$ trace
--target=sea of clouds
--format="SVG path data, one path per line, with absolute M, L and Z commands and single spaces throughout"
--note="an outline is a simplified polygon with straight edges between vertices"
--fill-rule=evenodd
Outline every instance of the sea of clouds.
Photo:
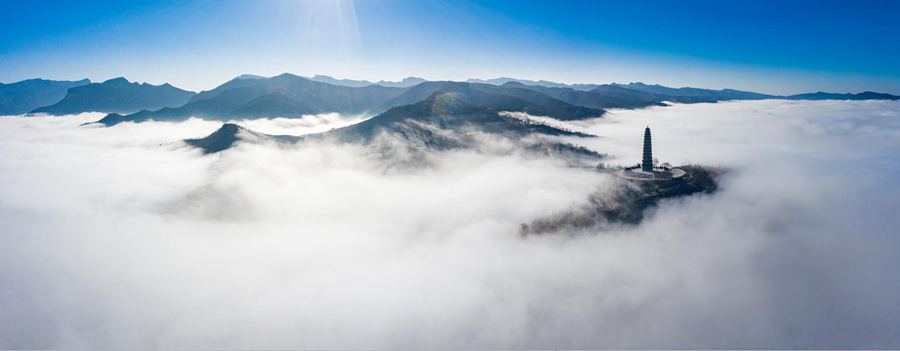
M 521 237 L 519 224 L 585 204 L 588 195 L 617 181 L 590 169 L 568 167 L 562 160 L 528 157 L 515 152 L 451 151 L 430 154 L 427 167 L 393 167 L 361 146 L 306 143 L 299 148 L 249 143 L 219 154 L 203 155 L 178 140 L 206 136 L 222 123 L 194 119 L 179 123 L 124 123 L 111 128 L 78 125 L 100 118 L 97 114 L 61 117 L 1 117 L 0 127 L 0 348 L 367 348 L 895 348 L 900 346 L 900 123 L 900 101 L 836 102 L 750 101 L 613 111 L 600 120 L 552 123 L 599 136 L 590 140 L 568 140 L 610 155 L 607 164 L 631 164 L 639 161 L 644 126 L 653 128 L 655 157 L 673 164 L 696 163 L 729 168 L 718 193 L 662 202 L 640 225 L 614 227 L 600 232 Z M 263 133 L 301 135 L 345 125 L 359 120 L 326 114 L 297 120 L 251 120 L 241 124 Z

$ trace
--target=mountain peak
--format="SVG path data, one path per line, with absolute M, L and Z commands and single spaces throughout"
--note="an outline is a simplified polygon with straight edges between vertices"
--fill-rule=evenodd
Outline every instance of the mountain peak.
M 279 75 L 272 77 L 273 78 L 282 78 L 280 79 L 289 78 L 293 79 L 296 78 L 305 79 L 305 78 L 289 73 L 286 72 Z
M 410 76 L 411 77 L 407 77 L 402 80 L 401 83 L 410 83 L 415 82 L 416 84 L 427 81 L 425 79 L 420 77 Z
M 116 77 L 102 82 L 102 84 L 128 84 L 130 83 L 126 78 L 122 77 Z
M 83 86 L 91 83 L 88 79 L 84 79 L 76 81 L 63 81 L 35 78 L 9 83 L 0 83 L 0 115 L 15 115 L 28 113 L 38 108 L 54 104 L 58 102 L 64 98 L 70 88 Z
M 53 104 L 32 110 L 32 113 L 44 113 L 55 115 L 75 114 L 85 112 L 130 113 L 146 110 L 156 110 L 166 107 L 182 106 L 196 93 L 176 88 L 168 84 L 158 86 L 147 83 L 130 82 L 121 76 L 99 83 L 93 83 L 70 88 L 62 99 Z
M 372 85 L 377 85 L 385 87 L 404 88 L 413 86 L 428 81 L 419 77 L 408 77 L 404 78 L 400 81 L 391 81 L 381 80 L 377 82 L 373 82 L 366 80 L 340 79 L 327 75 L 318 74 L 308 78 L 311 80 L 340 86 L 355 87 L 364 87 Z
M 224 123 L 221 127 L 212 133 L 205 137 L 197 139 L 188 139 L 183 141 L 187 144 L 199 148 L 206 154 L 216 153 L 230 148 L 239 142 L 261 142 L 270 141 L 284 143 L 290 143 L 295 142 L 302 137 L 287 135 L 271 135 L 257 132 L 233 123 Z
M 238 80 L 249 79 L 266 79 L 266 77 L 257 75 L 249 74 L 243 74 L 233 78 Z
M 106 126 L 110 126 L 118 124 L 126 121 L 125 117 L 121 114 L 117 113 L 110 113 L 105 116 L 101 119 L 95 122 L 85 123 L 82 125 L 88 125 L 96 123 L 97 124 L 101 124 Z
M 214 133 L 221 133 L 234 134 L 242 130 L 246 130 L 245 128 L 240 126 L 240 125 L 233 123 L 225 123 Z
M 188 139 L 184 141 L 188 144 L 200 148 L 206 154 L 213 153 L 225 150 L 229 148 L 234 144 L 241 139 L 242 132 L 246 132 L 249 134 L 255 134 L 255 133 L 234 123 L 225 123 L 220 128 L 204 138 L 194 139 Z

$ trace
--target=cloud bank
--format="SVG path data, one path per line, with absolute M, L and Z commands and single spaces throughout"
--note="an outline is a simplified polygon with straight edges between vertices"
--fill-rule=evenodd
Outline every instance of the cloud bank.
M 732 168 L 718 193 L 664 202 L 638 226 L 622 226 L 600 232 L 520 237 L 519 224 L 585 204 L 588 194 L 610 186 L 615 180 L 591 170 L 567 167 L 564 162 L 505 153 L 457 150 L 431 154 L 428 168 L 391 168 L 362 146 L 314 144 L 291 148 L 249 144 L 207 157 L 177 141 L 207 135 L 220 123 L 192 120 L 181 123 L 127 123 L 111 128 L 77 127 L 97 115 L 56 118 L 0 117 L 0 325 L 0 348 L 697 348 L 893 348 L 900 345 L 900 240 L 897 235 L 900 189 L 895 180 L 900 168 L 900 106 L 897 102 L 810 102 L 754 101 L 615 111 L 600 120 L 556 123 L 600 136 L 594 140 L 571 140 L 612 156 L 608 163 L 637 163 L 643 126 L 652 126 L 656 156 L 673 164 L 698 163 Z M 321 116 L 307 124 L 268 119 L 247 127 L 274 134 L 303 134 L 342 125 L 346 119 Z

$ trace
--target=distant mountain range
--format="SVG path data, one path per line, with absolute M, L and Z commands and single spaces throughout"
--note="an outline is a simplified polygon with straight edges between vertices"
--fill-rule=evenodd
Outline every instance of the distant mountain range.
M 666 101 L 668 97 L 661 96 L 613 86 L 600 85 L 588 91 L 581 90 L 565 87 L 551 87 L 535 85 L 526 85 L 519 82 L 512 81 L 503 84 L 502 87 L 513 88 L 526 89 L 535 91 L 576 106 L 585 106 L 599 109 L 618 108 L 638 108 L 657 105 L 659 106 L 666 105 L 661 102 Z
M 316 75 L 308 79 L 334 85 L 353 87 L 362 87 L 372 85 L 378 85 L 386 87 L 391 87 L 406 88 L 425 82 L 425 79 L 417 77 L 408 77 L 398 82 L 392 82 L 383 80 L 376 82 L 372 82 L 364 80 L 338 79 L 325 75 Z
M 404 89 L 372 85 L 361 87 L 348 87 L 313 81 L 305 78 L 290 74 L 284 74 L 269 78 L 236 78 L 211 90 L 199 93 L 182 106 L 151 111 L 143 111 L 128 115 L 110 114 L 98 122 L 107 125 L 112 125 L 126 121 L 139 122 L 149 120 L 176 121 L 196 117 L 213 120 L 226 120 L 283 117 L 294 118 L 306 115 L 334 112 L 345 114 L 361 114 L 402 93 Z
M 727 100 L 753 100 L 783 98 L 778 96 L 731 89 L 715 90 L 688 87 L 678 88 L 672 88 L 660 85 L 649 85 L 638 82 L 639 83 L 619 84 L 612 84 L 615 86 L 659 95 L 672 97 L 676 99 L 681 99 L 692 100 L 687 102 L 711 102 Z
M 424 100 L 438 92 L 451 92 L 458 93 L 459 98 L 468 103 L 488 107 L 493 109 L 517 112 L 524 112 L 534 115 L 547 116 L 563 120 L 575 120 L 602 116 L 604 111 L 600 109 L 576 105 L 563 101 L 529 88 L 515 85 L 506 85 L 498 86 L 487 84 L 443 81 L 426 82 L 410 88 L 403 93 L 371 111 L 370 114 L 377 114 L 394 107 L 412 104 Z
M 365 80 L 341 79 L 334 78 L 326 75 L 316 75 L 312 77 L 303 77 L 310 80 L 334 85 L 350 87 L 363 87 L 371 85 L 378 85 L 386 87 L 391 87 L 406 88 L 425 82 L 425 79 L 417 77 L 408 77 L 398 82 L 381 80 L 377 82 L 373 82 Z M 248 74 L 237 76 L 235 79 L 264 79 L 269 78 L 261 76 Z
M 584 134 L 568 131 L 542 124 L 531 123 L 519 119 L 501 116 L 499 112 L 508 111 L 510 106 L 519 106 L 525 101 L 505 95 L 472 90 L 461 92 L 435 92 L 421 101 L 396 107 L 362 122 L 324 134 L 348 142 L 370 141 L 383 133 L 401 136 L 405 139 L 413 139 L 436 148 L 445 148 L 457 146 L 464 139 L 465 131 L 470 130 L 513 137 L 521 137 L 532 134 L 582 136 L 589 136 Z M 527 105 L 526 107 L 543 107 L 539 105 Z M 603 111 L 587 111 L 592 114 Z M 580 111 L 574 115 L 581 115 Z M 584 117 L 591 116 L 585 113 Z
M 130 82 L 124 78 L 119 77 L 99 83 L 94 83 L 70 88 L 61 101 L 51 105 L 35 109 L 31 113 L 44 113 L 54 115 L 63 115 L 87 112 L 130 113 L 145 110 L 156 110 L 161 108 L 179 106 L 183 105 L 197 93 L 176 88 L 167 83 L 158 86 L 145 83 Z
M 38 108 L 54 104 L 63 99 L 70 88 L 86 85 L 91 83 L 89 79 L 84 79 L 77 81 L 59 81 L 39 79 L 30 79 L 28 80 L 6 84 L 0 83 L 0 115 L 15 115 L 27 113 Z
M 868 91 L 856 94 L 848 93 L 843 93 L 845 94 L 835 93 L 819 92 L 786 96 L 785 98 L 795 100 L 896 100 L 900 99 L 900 96 L 897 96 L 889 94 Z
M 129 82 L 123 77 L 102 82 L 30 80 L 8 84 L 0 84 L 0 114 L 44 113 L 58 115 L 95 111 L 110 113 L 99 122 L 109 126 L 126 121 L 139 122 L 149 120 L 179 121 L 192 117 L 223 121 L 274 117 L 297 118 L 307 115 L 333 112 L 347 114 L 376 116 L 393 108 L 423 101 L 437 92 L 455 92 L 464 102 L 499 110 L 514 111 L 566 120 L 600 117 L 609 108 L 641 108 L 651 106 L 663 106 L 669 103 L 696 103 L 735 100 L 785 99 L 796 100 L 866 100 L 877 99 L 898 100 L 900 96 L 871 92 L 851 94 L 821 92 L 784 96 L 729 89 L 718 90 L 688 87 L 675 88 L 642 83 L 614 84 L 571 84 L 504 78 L 483 80 L 471 79 L 467 82 L 427 81 L 421 78 L 409 77 L 400 82 L 372 82 L 360 80 L 338 79 L 322 75 L 306 78 L 290 74 L 273 77 L 241 75 L 211 90 L 197 94 L 165 84 L 159 86 Z
M 426 81 L 407 88 L 385 87 L 378 84 L 353 87 L 322 82 L 287 74 L 274 77 L 239 77 L 215 89 L 197 94 L 186 106 L 127 115 L 111 115 L 99 121 L 110 126 L 123 121 L 162 120 L 177 120 L 193 116 L 223 120 L 280 116 L 291 117 L 323 112 L 364 113 L 374 117 L 354 125 L 322 133 L 304 136 L 270 135 L 255 132 L 233 123 L 226 123 L 218 130 L 204 138 L 184 140 L 190 145 L 209 153 L 224 151 L 240 143 L 268 142 L 294 144 L 305 140 L 320 139 L 349 143 L 372 144 L 384 137 L 399 138 L 416 150 L 465 148 L 477 145 L 476 138 L 480 134 L 503 138 L 527 150 L 568 157 L 597 159 L 603 156 L 589 150 L 536 136 L 551 137 L 558 136 L 591 137 L 587 135 L 524 119 L 514 118 L 500 112 L 518 112 L 564 120 L 576 120 L 603 116 L 606 108 L 635 108 L 664 105 L 668 102 L 690 103 L 729 100 L 792 99 L 898 99 L 894 95 L 872 93 L 848 94 L 815 93 L 784 97 L 730 89 L 673 88 L 640 83 L 595 85 L 576 88 L 565 86 L 529 85 L 511 78 L 498 85 L 472 82 Z
M 468 102 L 479 99 L 486 102 L 505 101 L 504 97 L 482 92 L 467 93 L 478 97 L 467 96 L 463 92 L 436 92 L 423 100 L 412 104 L 395 107 L 370 119 L 354 125 L 322 133 L 299 137 L 258 133 L 231 123 L 224 124 L 221 128 L 204 138 L 184 140 L 187 144 L 199 148 L 205 153 L 214 153 L 226 150 L 240 143 L 272 142 L 277 143 L 294 143 L 304 140 L 328 140 L 346 143 L 369 144 L 377 143 L 380 137 L 403 139 L 405 145 L 415 146 L 415 150 L 441 150 L 472 147 L 476 144 L 477 133 L 504 138 L 520 145 L 527 151 L 558 157 L 598 160 L 602 155 L 584 148 L 547 139 L 529 139 L 528 136 L 563 136 L 588 137 L 592 136 L 547 125 L 501 115 L 499 110 L 484 104 L 475 104 Z
M 576 94 L 570 92 L 564 93 L 574 97 L 570 100 L 577 101 L 578 97 L 577 91 L 588 91 L 608 95 L 612 93 L 622 94 L 635 99 L 627 102 L 627 104 L 636 104 L 632 107 L 641 107 L 639 100 L 660 102 L 665 101 L 684 103 L 712 102 L 732 100 L 791 99 L 789 100 L 899 100 L 900 96 L 868 91 L 856 94 L 848 93 L 831 93 L 823 92 L 788 95 L 775 95 L 730 89 L 717 90 L 689 87 L 673 88 L 655 84 L 647 84 L 639 82 L 624 84 L 615 83 L 609 84 L 568 84 L 542 80 L 537 81 L 502 77 L 491 79 L 470 79 L 466 82 L 497 85 L 518 84 L 525 86 L 537 88 L 561 88 L 575 90 Z M 611 92 L 611 87 L 618 87 L 630 90 L 648 93 L 653 95 L 638 96 L 622 90 Z M 598 107 L 614 107 L 611 105 L 594 105 Z
M 469 79 L 465 82 L 474 83 L 498 85 L 503 85 L 512 82 L 530 86 L 537 86 L 553 88 L 568 88 L 576 90 L 587 91 L 601 86 L 597 84 L 568 84 L 542 80 L 537 80 L 539 81 L 512 78 L 506 77 L 499 77 L 501 78 L 485 79 Z

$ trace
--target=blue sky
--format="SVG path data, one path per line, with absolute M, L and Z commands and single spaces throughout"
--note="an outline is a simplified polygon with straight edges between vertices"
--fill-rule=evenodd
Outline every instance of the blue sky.
M 272 75 L 289 72 L 301 75 L 327 74 L 343 78 L 395 80 L 412 75 L 433 79 L 493 78 L 498 76 L 594 83 L 642 81 L 676 86 L 727 87 L 774 93 L 793 93 L 820 90 L 841 92 L 871 90 L 900 94 L 900 1 L 570 1 L 328 0 L 304 1 L 282 0 L 238 1 L 0 1 L 0 83 L 32 78 L 105 80 L 117 76 L 154 83 L 168 82 L 193 90 L 209 89 L 241 73 Z

